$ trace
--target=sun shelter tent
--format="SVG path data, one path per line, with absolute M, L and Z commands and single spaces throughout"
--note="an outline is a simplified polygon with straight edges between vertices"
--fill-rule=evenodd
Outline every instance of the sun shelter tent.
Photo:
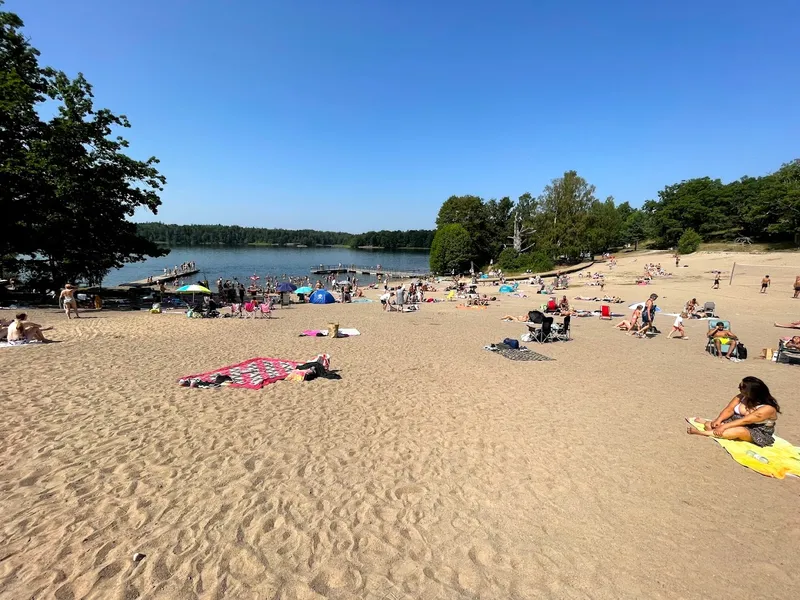
M 335 303 L 335 298 L 331 293 L 324 289 L 320 289 L 312 293 L 309 298 L 309 302 L 313 304 L 330 304 Z

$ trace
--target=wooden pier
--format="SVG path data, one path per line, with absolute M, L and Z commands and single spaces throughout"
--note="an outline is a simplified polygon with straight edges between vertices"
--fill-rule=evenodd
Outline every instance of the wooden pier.
M 430 271 L 414 270 L 404 271 L 381 267 L 380 269 L 376 266 L 367 266 L 345 265 L 321 265 L 310 267 L 311 274 L 316 275 L 345 274 L 353 274 L 370 275 L 376 277 L 380 277 L 384 275 L 394 278 L 421 278 L 430 276 Z
M 143 287 L 156 286 L 161 282 L 171 282 L 185 277 L 195 275 L 201 271 L 198 269 L 189 269 L 191 270 L 181 271 L 174 275 L 170 273 L 166 275 L 153 275 L 151 280 L 145 279 L 125 283 L 121 283 L 119 287 Z

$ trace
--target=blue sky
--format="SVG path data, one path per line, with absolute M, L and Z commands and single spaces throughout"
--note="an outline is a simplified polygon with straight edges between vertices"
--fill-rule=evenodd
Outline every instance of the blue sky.
M 795 0 L 668 2 L 574 0 L 570 2 L 439 0 L 317 0 L 299 1 L 139 0 L 128 2 L 101 0 L 9 0 L 4 7 L 20 14 L 34 45 L 42 51 L 42 62 L 73 74 L 81 70 L 95 87 L 97 105 L 128 115 L 134 127 L 126 132 L 136 157 L 158 156 L 168 181 L 158 221 L 347 230 L 431 228 L 442 201 L 452 194 L 474 194 L 489 198 L 540 192 L 549 180 L 573 168 L 597 187 L 597 194 L 640 205 L 665 185 L 706 174 L 726 180 L 768 172 L 800 155 L 800 35 L 800 3 Z

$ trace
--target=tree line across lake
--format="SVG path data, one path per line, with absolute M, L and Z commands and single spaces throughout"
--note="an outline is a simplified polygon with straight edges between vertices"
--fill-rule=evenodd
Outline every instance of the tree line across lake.
M 385 231 L 371 231 L 360 234 L 326 231 L 246 227 L 222 225 L 180 225 L 151 222 L 137 224 L 137 233 L 148 241 L 169 247 L 192 246 L 292 245 L 310 246 L 345 246 L 353 248 L 368 247 L 392 250 L 401 249 L 429 249 L 435 232 L 431 230 Z

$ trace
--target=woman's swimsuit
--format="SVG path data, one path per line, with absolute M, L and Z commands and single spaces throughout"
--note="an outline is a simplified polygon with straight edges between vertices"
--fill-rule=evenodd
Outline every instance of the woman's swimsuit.
M 759 447 L 771 446 L 774 442 L 774 432 L 776 419 L 765 419 L 757 423 L 746 424 L 743 426 L 748 428 L 751 436 L 752 442 Z M 747 415 L 745 408 L 741 402 L 734 407 L 734 415 L 723 421 L 723 423 L 733 423 Z M 767 405 L 757 405 L 754 410 L 756 410 Z

